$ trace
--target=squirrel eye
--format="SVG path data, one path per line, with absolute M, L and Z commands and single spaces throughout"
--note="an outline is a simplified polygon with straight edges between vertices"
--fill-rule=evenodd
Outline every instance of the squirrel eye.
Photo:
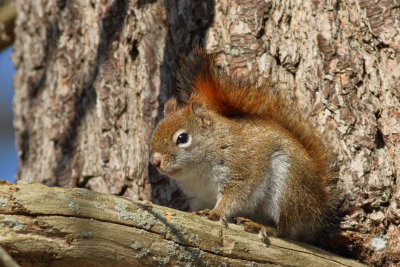
M 179 129 L 173 136 L 173 140 L 172 140 L 177 146 L 182 147 L 187 147 L 191 145 L 191 143 L 192 139 L 190 134 L 188 134 L 186 130 L 182 129 Z
M 188 134 L 186 133 L 181 133 L 178 137 L 176 143 L 177 145 L 187 143 L 189 138 Z

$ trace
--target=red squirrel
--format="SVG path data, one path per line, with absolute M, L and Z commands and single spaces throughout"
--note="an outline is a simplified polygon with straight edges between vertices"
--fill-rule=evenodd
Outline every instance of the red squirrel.
M 311 242 L 326 228 L 335 197 L 331 185 L 334 173 L 330 167 L 330 155 L 316 131 L 302 114 L 305 114 L 293 103 L 289 103 L 277 93 L 272 91 L 268 85 L 258 85 L 253 81 L 232 77 L 216 69 L 214 57 L 198 47 L 183 61 L 178 76 L 179 96 L 168 100 L 164 107 L 164 116 L 152 136 L 150 148 L 150 161 L 160 172 L 174 178 L 189 199 L 192 210 L 213 209 L 207 214 L 211 218 L 230 219 L 239 216 L 270 226 L 274 235 L 285 237 L 300 241 Z

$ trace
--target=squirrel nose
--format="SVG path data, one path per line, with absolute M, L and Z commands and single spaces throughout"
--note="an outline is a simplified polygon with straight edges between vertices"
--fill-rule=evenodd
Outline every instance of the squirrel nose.
M 161 156 L 157 153 L 155 153 L 152 158 L 151 161 L 151 162 L 153 166 L 158 168 L 159 166 L 160 168 L 161 162 Z

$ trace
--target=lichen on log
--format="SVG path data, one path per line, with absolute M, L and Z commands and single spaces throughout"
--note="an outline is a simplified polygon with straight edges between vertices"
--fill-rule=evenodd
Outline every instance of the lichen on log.
M 271 245 L 267 246 L 258 239 L 257 235 L 245 232 L 240 226 L 229 224 L 228 229 L 216 222 L 210 221 L 199 216 L 146 202 L 134 201 L 116 196 L 99 193 L 80 188 L 74 189 L 66 189 L 38 184 L 2 184 L 0 188 L 0 245 L 22 266 L 68 266 L 80 264 L 87 266 L 169 266 L 173 265 L 184 266 L 216 266 L 224 263 L 229 266 L 254 266 L 277 265 L 300 266 L 353 266 L 362 265 L 357 262 L 339 257 L 312 246 L 271 237 Z

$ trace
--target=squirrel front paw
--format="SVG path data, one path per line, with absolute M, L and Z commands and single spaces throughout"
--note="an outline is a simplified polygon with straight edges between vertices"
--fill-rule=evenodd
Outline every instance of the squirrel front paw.
M 252 233 L 258 233 L 258 238 L 264 243 L 268 246 L 272 243 L 271 242 L 269 238 L 269 236 L 275 236 L 276 234 L 276 229 L 271 227 L 266 226 L 255 222 L 249 219 L 242 217 L 236 217 L 235 220 L 236 220 L 236 224 L 242 226 L 244 230 L 244 231 Z
M 228 223 L 225 215 L 223 215 L 217 211 L 215 210 L 203 209 L 205 210 L 197 211 L 196 214 L 202 217 L 205 217 L 210 220 L 216 221 L 220 221 L 221 224 L 227 228 L 228 227 Z

